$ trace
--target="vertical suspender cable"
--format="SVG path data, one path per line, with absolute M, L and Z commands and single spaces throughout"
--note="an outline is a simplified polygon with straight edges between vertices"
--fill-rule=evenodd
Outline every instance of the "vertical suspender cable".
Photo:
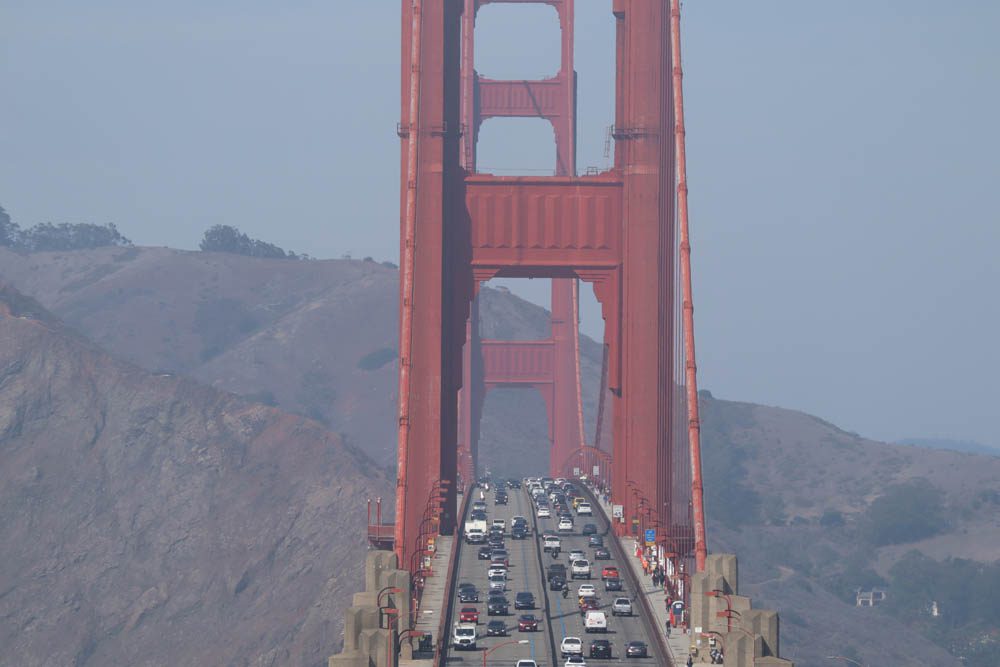
M 405 566 L 405 523 L 406 519 L 408 447 L 410 430 L 409 413 L 412 343 L 417 177 L 417 149 L 419 126 L 421 0 L 412 0 L 409 108 L 409 115 L 406 194 L 404 217 L 404 236 L 401 257 L 402 296 L 401 311 L 399 365 L 398 447 L 397 458 L 398 473 L 396 494 L 395 539 L 394 548 L 401 568 Z
M 686 377 L 689 443 L 692 473 L 692 500 L 694 527 L 696 569 L 699 573 L 704 570 L 707 553 L 701 462 L 700 427 L 695 352 L 692 285 L 690 250 L 686 164 L 680 33 L 680 0 L 670 0 L 671 14 L 671 38 L 676 147 L 677 190 L 680 233 L 680 261 L 683 297 L 683 328 L 686 363 Z
M 575 367 L 575 382 L 577 417 L 579 439 L 578 446 L 582 453 L 583 449 L 586 445 L 584 430 L 584 424 L 582 400 L 581 373 L 581 357 L 579 329 L 580 325 L 579 300 L 579 279 L 574 278 L 572 283 L 573 287 L 572 296 L 573 344 Z

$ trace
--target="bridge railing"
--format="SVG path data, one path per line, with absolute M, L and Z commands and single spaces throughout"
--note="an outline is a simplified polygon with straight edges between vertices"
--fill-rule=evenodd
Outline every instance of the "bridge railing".
M 437 638 L 435 644 L 434 667 L 444 667 L 444 656 L 446 643 L 450 637 L 449 629 L 451 625 L 452 614 L 455 598 L 455 589 L 459 563 L 459 554 L 461 550 L 462 528 L 472 494 L 470 486 L 466 485 L 462 492 L 462 501 L 459 508 L 458 520 L 456 521 L 452 546 L 446 574 L 445 586 Z

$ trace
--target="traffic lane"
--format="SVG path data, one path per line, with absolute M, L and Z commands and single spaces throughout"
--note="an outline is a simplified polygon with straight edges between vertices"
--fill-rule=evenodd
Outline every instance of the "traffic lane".
M 472 582 L 480 592 L 480 603 L 464 605 L 455 600 L 457 606 L 473 606 L 480 611 L 480 622 L 477 629 L 477 651 L 456 651 L 450 646 L 445 659 L 447 663 L 482 665 L 484 652 L 493 649 L 486 657 L 486 664 L 512 666 L 519 659 L 532 658 L 540 665 L 554 665 L 550 658 L 540 600 L 544 600 L 539 591 L 541 576 L 531 540 L 512 540 L 509 535 L 512 516 L 528 516 L 530 502 L 520 490 L 510 489 L 508 505 L 495 505 L 493 491 L 484 492 L 488 521 L 502 518 L 505 522 L 505 545 L 510 558 L 506 596 L 511 605 L 507 616 L 487 616 L 486 599 L 488 595 L 487 560 L 478 560 L 479 545 L 466 545 L 463 540 L 459 582 Z M 513 610 L 515 593 L 526 589 L 534 593 L 537 609 L 530 611 Z M 539 632 L 517 632 L 517 617 L 522 613 L 533 613 L 540 619 Z M 508 636 L 498 637 L 486 637 L 486 625 L 491 620 L 503 620 L 507 626 Z M 478 499 L 480 489 L 476 489 L 474 499 Z M 522 640 L 529 642 L 523 645 L 515 643 Z
M 559 562 L 565 564 L 569 575 L 570 565 L 568 558 L 570 550 L 580 549 L 591 563 L 592 573 L 591 580 L 578 579 L 569 581 L 570 594 L 565 600 L 560 593 L 554 593 L 549 597 L 553 608 L 552 625 L 556 635 L 556 649 L 564 636 L 580 637 L 584 645 L 584 656 L 589 658 L 589 646 L 592 639 L 606 639 L 611 642 L 613 660 L 624 659 L 625 644 L 629 641 L 638 640 L 646 642 L 651 657 L 630 659 L 629 664 L 643 667 L 663 664 L 654 656 L 655 646 L 650 640 L 646 623 L 635 610 L 632 617 L 611 615 L 611 603 L 615 597 L 634 597 L 625 581 L 624 591 L 605 591 L 600 576 L 601 568 L 612 565 L 622 569 L 623 564 L 614 557 L 614 549 L 610 560 L 593 561 L 593 550 L 589 545 L 589 536 L 582 535 L 581 531 L 584 524 L 593 522 L 605 539 L 605 544 L 610 547 L 610 541 L 614 537 L 608 533 L 609 525 L 598 515 L 593 517 L 575 516 L 573 532 L 560 533 L 562 541 L 560 559 L 554 560 L 545 553 L 546 566 L 549 562 Z M 577 592 L 580 585 L 589 583 L 597 590 L 600 611 L 604 611 L 608 620 L 608 632 L 586 634 L 583 616 L 579 612 Z M 539 531 L 556 530 L 557 519 L 539 519 Z

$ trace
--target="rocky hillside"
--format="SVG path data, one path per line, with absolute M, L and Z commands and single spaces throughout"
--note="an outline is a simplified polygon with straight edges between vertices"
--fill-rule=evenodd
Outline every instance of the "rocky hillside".
M 867 664 L 950 665 L 962 654 L 971 666 L 996 665 L 988 653 L 1000 627 L 988 611 L 962 616 L 978 592 L 944 583 L 946 573 L 989 568 L 1000 552 L 1000 458 L 872 442 L 813 417 L 777 408 L 714 399 L 706 392 L 702 399 L 707 498 L 713 549 L 740 553 L 743 583 L 759 602 L 783 611 L 783 651 L 801 665 L 827 665 L 826 655 L 847 655 Z M 392 463 L 394 446 L 397 271 L 392 267 L 357 260 L 293 262 L 161 249 L 111 249 L 20 256 L 0 250 L 0 275 L 37 299 L 80 333 L 147 369 L 191 376 L 217 387 L 320 419 L 383 464 Z M 484 459 L 499 466 L 501 458 L 546 466 L 545 410 L 530 392 L 510 390 L 489 394 L 483 426 Z M 547 335 L 547 313 L 504 292 L 485 289 L 482 306 L 485 336 L 537 338 Z M 585 339 L 583 361 L 587 410 L 592 420 L 601 348 Z M 887 605 L 871 611 L 853 606 L 856 588 L 887 587 Z M 935 600 L 944 611 L 940 622 L 928 614 Z M 914 576 L 929 570 L 937 576 Z
M 105 248 L 83 251 L 22 255 L 0 248 L 0 277 L 41 302 L 65 322 L 114 354 L 156 373 L 182 373 L 219 388 L 319 420 L 383 464 L 394 464 L 396 439 L 394 412 L 396 389 L 398 271 L 394 267 L 361 260 L 291 261 L 252 258 L 224 253 L 185 252 L 163 248 Z M 483 334 L 488 337 L 542 338 L 548 336 L 548 313 L 501 290 L 486 289 L 482 299 Z M 503 429 L 484 429 L 486 450 L 505 448 L 527 443 L 538 456 L 547 456 L 547 428 L 533 419 L 516 441 Z M 498 392 L 488 398 L 486 422 L 507 422 L 523 403 L 541 403 L 518 392 Z M 591 379 L 585 398 L 588 415 L 593 415 L 601 360 L 599 345 L 585 340 L 584 375 Z
M 59 323 L 34 301 L 2 286 L 0 296 L 0 632 L 4 665 L 318 665 L 340 645 L 342 612 L 359 580 L 365 516 L 361 499 L 392 489 L 384 471 L 313 421 L 212 389 L 180 376 L 157 376 L 114 358 Z

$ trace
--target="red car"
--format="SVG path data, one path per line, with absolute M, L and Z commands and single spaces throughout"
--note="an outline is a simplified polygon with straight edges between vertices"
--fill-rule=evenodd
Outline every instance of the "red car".
M 479 612 L 476 608 L 470 607 L 463 607 L 460 611 L 459 621 L 463 623 L 473 623 L 478 624 L 479 618 Z
M 606 566 L 602 569 L 602 573 L 601 575 L 602 579 L 615 578 L 619 578 L 620 576 L 618 568 L 614 566 Z
M 533 614 L 526 614 L 519 617 L 518 622 L 518 630 L 522 632 L 533 632 L 538 631 L 538 621 Z

